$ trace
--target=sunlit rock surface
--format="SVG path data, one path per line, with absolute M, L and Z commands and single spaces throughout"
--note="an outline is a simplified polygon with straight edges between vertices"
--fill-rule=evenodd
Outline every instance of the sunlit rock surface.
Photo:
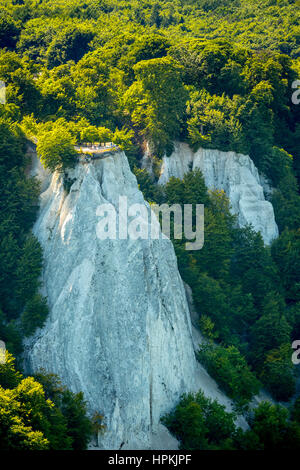
M 44 191 L 41 195 L 41 209 L 34 231 L 44 250 L 43 292 L 48 298 L 50 313 L 45 326 L 25 343 L 25 364 L 28 372 L 34 372 L 41 368 L 59 375 L 64 383 L 73 391 L 83 391 L 90 413 L 99 412 L 105 416 L 106 433 L 99 437 L 98 447 L 109 449 L 176 448 L 177 443 L 160 423 L 160 416 L 175 406 L 182 393 L 202 388 L 207 395 L 216 398 L 230 410 L 230 402 L 195 359 L 189 310 L 183 284 L 178 271 L 176 257 L 171 243 L 168 239 L 154 240 L 99 240 L 96 235 L 97 207 L 102 203 L 111 203 L 118 209 L 118 195 L 128 196 L 128 203 L 145 203 L 134 176 L 131 172 L 125 154 L 120 152 L 114 156 L 87 164 L 80 164 L 69 175 L 74 181 L 68 194 L 64 191 L 61 176 L 46 176 L 37 164 L 33 165 L 33 173 L 37 173 L 43 181 Z
M 265 243 L 269 244 L 272 240 L 278 236 L 278 229 L 275 220 L 273 208 L 270 202 L 265 200 L 261 179 L 255 166 L 251 159 L 247 156 L 233 152 L 224 152 L 217 150 L 200 148 L 195 154 L 186 143 L 176 143 L 174 151 L 170 157 L 164 157 L 159 182 L 161 184 L 165 184 L 171 176 L 183 178 L 184 174 L 191 170 L 198 168 L 202 171 L 206 184 L 209 189 L 223 189 L 226 193 L 230 200 L 232 208 L 232 212 L 238 215 L 238 222 L 241 227 L 247 224 L 252 224 L 255 231 L 260 231 Z

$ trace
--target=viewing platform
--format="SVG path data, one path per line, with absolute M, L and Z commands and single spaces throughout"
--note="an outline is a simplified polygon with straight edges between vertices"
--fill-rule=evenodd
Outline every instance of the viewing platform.
M 75 150 L 80 154 L 80 159 L 82 163 L 86 163 L 93 160 L 106 158 L 116 152 L 120 151 L 120 149 L 115 143 L 110 142 L 108 143 L 94 143 L 92 144 L 88 143 L 84 143 L 75 146 Z

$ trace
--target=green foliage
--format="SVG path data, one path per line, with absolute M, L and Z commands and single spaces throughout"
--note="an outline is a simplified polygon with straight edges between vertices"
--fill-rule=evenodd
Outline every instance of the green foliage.
M 70 60 L 77 62 L 82 58 L 84 54 L 88 52 L 89 48 L 89 44 L 93 37 L 93 32 L 87 29 L 85 30 L 81 30 L 78 28 L 69 28 L 65 31 L 63 31 L 54 38 L 51 43 L 47 51 L 47 63 L 50 68 L 60 65 Z
M 16 397 L 14 392 L 10 390 L 5 390 L 0 387 L 0 446 L 1 450 L 45 450 L 49 449 L 49 441 L 46 439 L 41 431 L 34 430 L 30 423 L 30 419 L 28 419 L 22 409 L 22 401 L 18 400 L 18 394 Z M 33 390 L 36 399 L 37 397 L 37 391 Z M 27 389 L 28 394 L 30 390 Z
M 290 230 L 285 229 L 280 236 L 272 245 L 272 254 L 273 258 L 276 263 L 281 274 L 285 291 L 285 297 L 288 302 L 300 302 L 299 284 L 300 280 L 299 278 L 300 266 L 300 230 Z
M 280 405 L 273 405 L 268 402 L 262 402 L 254 411 L 254 416 L 251 422 L 251 429 L 250 434 L 255 434 L 263 445 L 263 450 L 276 450 L 299 449 L 300 445 L 300 430 L 299 425 L 294 422 L 289 421 L 288 410 Z
M 15 363 L 15 359 L 7 350 L 6 353 L 5 362 L 0 364 L 0 386 L 5 389 L 12 389 L 16 387 L 21 382 L 22 378 L 22 374 L 18 371 L 16 370 Z
M 121 128 L 123 129 L 116 129 L 112 137 L 113 142 L 118 145 L 118 147 L 126 152 L 130 155 L 131 152 L 134 152 L 134 146 L 132 142 L 132 141 L 134 134 L 132 130 L 129 130 L 125 128 Z
M 51 172 L 56 170 L 63 172 L 66 168 L 74 166 L 77 160 L 77 153 L 74 147 L 75 142 L 68 130 L 57 127 L 51 131 L 41 135 L 37 145 L 37 152 L 45 168 L 48 168 Z
M 299 397 L 295 400 L 291 413 L 291 418 L 298 423 L 300 423 L 300 397 Z
M 124 99 L 125 108 L 131 113 L 133 124 L 144 129 L 143 133 L 144 137 L 150 141 L 156 153 L 160 156 L 166 151 L 171 152 L 173 141 L 180 132 L 180 127 L 185 111 L 185 106 L 188 96 L 181 78 L 181 67 L 171 58 L 164 57 L 155 59 L 145 60 L 138 63 L 133 67 L 137 81 L 133 83 L 126 93 Z
M 238 349 L 233 346 L 226 348 L 219 346 L 214 347 L 212 344 L 207 344 L 200 347 L 198 354 L 199 360 L 205 365 L 210 375 L 218 380 L 218 382 L 222 388 L 232 399 L 236 401 L 237 405 L 246 405 L 252 398 L 259 391 L 260 385 L 247 364 L 246 360 L 242 357 Z
M 168 204 L 201 204 L 206 204 L 208 200 L 207 188 L 206 188 L 203 176 L 200 170 L 198 169 L 192 171 L 185 174 L 183 180 L 181 180 L 178 178 L 171 177 L 165 186 L 165 191 L 166 197 Z
M 188 127 L 189 141 L 196 150 L 200 147 L 223 149 L 223 151 L 234 150 L 238 152 L 246 152 L 247 148 L 245 142 L 245 136 L 240 121 L 236 118 L 237 106 L 236 100 L 232 100 L 224 95 L 220 96 L 212 96 L 208 93 L 204 91 L 196 91 L 191 94 L 191 99 L 188 108 L 189 118 L 187 122 Z
M 297 399 L 290 417 L 288 408 L 278 405 L 274 405 L 266 401 L 260 403 L 251 413 L 249 421 L 250 428 L 246 431 L 236 427 L 234 423 L 234 415 L 225 411 L 224 407 L 208 398 L 200 391 L 196 394 L 184 395 L 174 410 L 169 414 L 163 417 L 162 421 L 180 442 L 181 449 L 190 450 L 267 450 L 271 451 L 278 450 L 295 450 L 300 448 L 299 404 Z
M 69 439 L 73 450 L 85 450 L 88 444 L 92 431 L 92 427 L 91 422 L 86 415 L 86 403 L 81 392 L 76 394 L 70 391 L 62 385 L 60 380 L 55 374 L 47 374 L 42 372 L 36 375 L 36 379 L 42 384 L 46 395 L 55 405 L 61 412 L 64 418 L 66 425 L 66 429 L 65 436 Z
M 0 312 L 0 337 L 5 341 L 6 347 L 10 352 L 16 356 L 22 353 L 23 348 L 22 341 L 22 336 L 19 325 L 17 320 L 8 320 L 7 317 L 1 309 Z
M 22 328 L 25 336 L 29 336 L 35 332 L 36 328 L 41 328 L 44 324 L 47 317 L 48 313 L 47 299 L 43 298 L 40 294 L 35 294 L 27 303 L 25 309 L 22 314 L 21 317 Z
M 75 394 L 66 389 L 62 394 L 60 409 L 67 423 L 67 434 L 71 439 L 73 450 L 86 450 L 91 434 L 91 424 L 86 415 L 87 410 L 82 391 L 77 394 Z
M 215 400 L 213 401 L 205 396 L 200 390 L 197 394 L 193 395 L 192 394 L 184 395 L 174 411 L 163 417 L 162 421 L 168 428 L 180 441 L 180 448 L 187 450 L 216 450 L 224 447 L 230 449 L 232 444 L 232 437 L 235 430 L 234 419 L 234 415 L 226 412 L 225 407 L 221 405 Z
M 168 204 L 197 203 L 205 201 L 205 243 L 202 249 L 194 253 L 186 252 L 181 241 L 176 240 L 174 244 L 182 277 L 192 287 L 194 304 L 200 315 L 200 325 L 207 336 L 223 342 L 221 346 L 203 348 L 199 357 L 227 394 L 236 400 L 238 409 L 242 407 L 259 391 L 258 378 L 278 400 L 288 400 L 293 394 L 295 390 L 294 368 L 288 350 L 292 327 L 286 319 L 288 314 L 283 295 L 284 287 L 279 278 L 278 271 L 286 271 L 288 280 L 286 286 L 296 293 L 298 284 L 297 267 L 294 260 L 298 258 L 294 246 L 291 242 L 292 232 L 286 232 L 274 244 L 272 251 L 264 246 L 261 235 L 253 231 L 251 227 L 237 229 L 235 225 L 235 217 L 231 215 L 228 200 L 223 192 L 207 192 L 201 172 L 188 172 L 182 181 L 172 177 L 163 189 Z M 294 325 L 294 329 L 298 331 L 300 315 L 295 312 L 291 317 L 290 323 Z M 291 262 L 285 253 L 287 242 L 291 253 Z M 287 263 L 282 270 L 282 262 Z M 249 369 L 249 362 L 254 370 Z
M 296 387 L 296 383 L 295 376 L 291 359 L 290 350 L 291 348 L 289 343 L 287 344 L 283 344 L 277 349 L 270 351 L 266 356 L 263 369 L 260 377 L 265 386 L 272 394 L 276 400 L 283 401 L 287 401 L 295 395 Z
M 8 13 L 7 10 L 6 12 L 2 12 L 0 18 L 0 47 L 2 48 L 6 47 L 10 49 L 14 48 L 18 39 L 19 29 L 16 24 L 16 23 L 13 19 Z
M 242 282 L 243 290 L 246 293 L 251 293 L 256 306 L 259 308 L 264 304 L 269 293 L 273 290 L 277 290 L 279 280 L 276 266 L 271 257 L 269 250 L 265 247 L 260 233 L 255 233 L 251 226 L 235 231 L 234 240 L 234 250 L 235 254 L 231 264 L 231 274 L 235 282 Z
M 200 317 L 199 322 L 199 327 L 202 333 L 206 338 L 210 340 L 214 340 L 218 338 L 219 334 L 215 330 L 215 326 L 210 317 L 204 314 L 203 313 Z
M 133 170 L 134 173 L 137 179 L 138 184 L 140 189 L 143 193 L 144 198 L 149 202 L 154 202 L 158 201 L 159 197 L 159 188 L 155 185 L 146 169 L 140 169 L 135 166 Z
M 288 177 L 291 173 L 292 166 L 293 162 L 293 158 L 292 155 L 288 154 L 284 149 L 280 149 L 276 147 L 273 147 L 271 154 L 270 160 L 268 166 L 266 170 L 273 183 L 277 186 L 279 185 L 281 180 L 286 176 Z
M 5 82 L 7 103 L 0 108 L 0 336 L 15 355 L 21 352 L 22 335 L 33 333 L 36 327 L 42 326 L 46 317 L 46 303 L 37 293 L 43 256 L 37 241 L 29 233 L 36 217 L 39 188 L 35 179 L 25 177 L 25 140 L 21 127 L 29 140 L 38 141 L 37 149 L 46 168 L 63 172 L 78 161 L 73 145 L 85 141 L 101 142 L 113 141 L 125 150 L 145 198 L 153 203 L 205 204 L 205 241 L 203 249 L 193 253 L 185 251 L 184 240 L 174 240 L 180 273 L 192 289 L 195 306 L 200 315 L 201 326 L 209 337 L 218 341 L 222 349 L 230 386 L 238 399 L 235 370 L 247 381 L 250 363 L 255 374 L 276 398 L 282 400 L 290 398 L 294 390 L 294 374 L 287 347 L 300 333 L 298 258 L 299 252 L 300 200 L 298 190 L 300 176 L 299 131 L 300 107 L 291 103 L 292 82 L 299 77 L 299 13 L 293 1 L 204 0 L 176 2 L 161 1 L 51 0 L 2 0 L 3 11 L 0 17 L 0 79 Z M 280 235 L 270 248 L 264 246 L 262 238 L 249 227 L 238 229 L 225 194 L 217 191 L 207 192 L 201 172 L 189 172 L 182 181 L 172 177 L 164 188 L 158 188 L 154 181 L 159 175 L 162 155 L 170 155 L 175 140 L 187 141 L 195 148 L 203 147 L 248 154 L 274 188 L 271 198 Z M 269 424 L 283 412 L 262 407 L 255 422 L 256 429 L 222 438 L 222 447 L 250 449 L 298 446 L 296 424 L 281 420 L 281 441 Z M 59 448 L 60 436 L 68 434 L 66 421 L 74 419 L 73 398 L 65 396 L 65 409 L 70 409 L 70 416 L 46 407 L 47 420 L 37 430 L 20 417 L 15 431 L 6 423 L 12 446 L 25 448 Z M 182 412 L 181 421 L 195 426 L 196 435 L 190 430 L 184 440 L 190 448 L 209 448 L 221 446 L 208 437 L 201 403 L 193 403 Z M 139 168 L 141 155 L 146 143 L 152 155 L 154 178 Z M 63 448 L 70 448 L 73 439 L 81 449 L 80 436 L 61 437 Z M 260 418 L 271 435 L 264 435 L 257 425 Z M 12 409 L 17 410 L 19 405 L 9 396 Z M 291 440 L 291 428 L 296 437 Z M 71 183 L 65 178 L 66 188 Z
M 250 355 L 252 362 L 258 368 L 262 366 L 267 352 L 278 348 L 283 344 L 289 343 L 291 331 L 291 328 L 284 315 L 279 312 L 276 300 L 271 297 L 266 307 L 265 313 L 255 322 L 250 331 L 250 337 L 251 351 Z
M 91 420 L 93 434 L 94 432 L 96 435 L 100 432 L 104 432 L 105 430 L 105 425 L 103 424 L 103 420 L 104 416 L 97 412 L 95 412 Z
M 15 361 L 11 354 L 6 353 L 6 362 L 0 365 L 0 446 L 1 450 L 82 450 L 86 448 L 91 431 L 91 424 L 86 415 L 86 409 L 82 394 L 74 394 L 62 386 L 57 377 L 53 376 L 38 375 L 39 381 L 32 377 L 25 378 L 15 369 Z M 54 399 L 49 400 L 50 388 Z
M 33 235 L 28 233 L 34 222 L 38 207 L 38 201 L 39 186 L 35 179 L 25 177 L 25 141 L 24 136 L 18 126 L 2 119 L 0 123 L 0 170 L 1 192 L 0 217 L 0 329 L 1 339 L 5 341 L 10 351 L 18 355 L 21 351 L 21 336 L 19 328 L 19 322 L 16 321 L 25 305 L 35 295 L 38 288 L 42 264 L 42 254 L 40 246 L 37 240 Z
M 25 146 L 24 137 L 17 127 L 8 122 L 5 121 L 5 119 L 0 119 L 0 134 L 1 138 L 0 143 L 0 159 L 1 167 L 3 167 L 8 171 L 12 169 L 16 166 L 21 166 L 24 162 L 24 154 Z
M 17 47 L 18 52 L 25 55 L 32 60 L 41 61 L 42 56 L 46 56 L 47 49 L 56 35 L 58 30 L 60 30 L 63 22 L 57 18 L 47 18 L 47 22 L 43 17 L 28 19 L 22 28 Z
M 291 104 L 291 82 L 297 78 L 296 67 L 287 54 L 296 57 L 299 53 L 297 14 L 289 2 L 276 7 L 263 0 L 258 8 L 254 3 L 213 2 L 213 8 L 207 2 L 185 5 L 152 1 L 140 4 L 133 0 L 127 3 L 114 1 L 108 5 L 104 2 L 74 0 L 68 5 L 47 1 L 33 7 L 29 1 L 22 7 L 7 0 L 4 5 L 9 13 L 4 19 L 21 30 L 16 49 L 20 55 L 5 51 L 3 55 L 4 66 L 0 66 L 0 77 L 8 82 L 7 94 L 9 103 L 15 103 L 22 113 L 34 112 L 43 119 L 65 117 L 84 117 L 93 125 L 102 125 L 110 129 L 134 126 L 140 135 L 150 141 L 154 152 L 160 155 L 171 152 L 174 139 L 186 137 L 192 144 L 249 153 L 259 168 L 278 184 L 286 172 L 286 158 L 272 148 L 287 148 L 288 152 L 297 155 L 297 112 Z
M 20 302 L 25 302 L 33 297 L 39 286 L 39 282 L 38 277 L 41 271 L 42 265 L 42 251 L 39 243 L 33 235 L 30 235 L 25 241 L 19 255 L 18 266 L 16 272 L 17 277 L 16 290 L 17 295 L 20 299 Z
M 282 231 L 286 228 L 292 230 L 298 229 L 300 224 L 300 198 L 298 192 L 298 187 L 297 182 L 295 177 L 291 172 L 282 178 L 272 197 L 272 202 L 280 231 Z
M 12 51 L 9 51 L 5 49 L 0 49 L 0 79 L 5 82 L 6 88 L 6 102 L 5 106 L 1 105 L 1 111 L 9 108 L 9 105 L 15 105 L 15 111 L 19 111 L 22 113 L 31 113 L 37 111 L 40 100 L 40 94 L 34 79 L 34 74 L 36 71 L 32 65 Z M 14 118 L 18 118 L 17 114 Z
M 87 142 L 92 143 L 98 141 L 100 136 L 98 130 L 96 126 L 89 126 L 84 128 L 83 128 L 80 133 L 80 138 L 81 142 Z M 103 135 L 101 134 L 100 134 L 101 136 Z

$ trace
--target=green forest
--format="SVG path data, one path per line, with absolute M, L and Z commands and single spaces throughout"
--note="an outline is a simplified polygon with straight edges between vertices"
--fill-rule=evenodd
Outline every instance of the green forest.
M 293 340 L 300 339 L 300 200 L 298 187 L 300 180 L 300 97 L 293 83 L 300 78 L 300 3 L 292 0 L 67 0 L 0 0 L 0 79 L 5 83 L 6 102 L 0 105 L 0 335 L 8 350 L 6 364 L 0 364 L 0 449 L 85 449 L 93 432 L 101 427 L 101 415 L 89 421 L 83 395 L 70 392 L 56 376 L 42 373 L 34 377 L 26 377 L 22 371 L 23 340 L 44 324 L 48 314 L 47 299 L 40 295 L 40 276 L 43 264 L 43 253 L 38 241 L 31 232 L 38 210 L 39 185 L 36 179 L 27 177 L 28 159 L 28 142 L 33 142 L 45 168 L 63 173 L 68 187 L 65 169 L 76 165 L 78 157 L 73 145 L 85 142 L 113 142 L 124 150 L 146 200 L 150 203 L 205 204 L 205 243 L 203 249 L 191 253 L 185 250 L 183 241 L 173 240 L 181 278 L 191 287 L 200 329 L 206 340 L 198 351 L 198 359 L 235 404 L 234 414 L 229 413 L 219 404 L 204 397 L 202 393 L 185 395 L 172 413 L 161 419 L 178 440 L 183 449 L 239 449 L 300 449 L 300 399 L 297 395 L 298 368 L 291 361 Z M 175 141 L 187 142 L 194 151 L 201 147 L 247 154 L 274 188 L 271 197 L 280 236 L 269 246 L 265 246 L 261 235 L 250 226 L 238 228 L 225 192 L 208 190 L 200 170 L 188 172 L 183 179 L 171 178 L 163 188 L 157 185 L 162 156 L 171 155 Z M 140 166 L 146 143 L 151 149 L 154 177 Z M 262 402 L 254 409 L 250 402 L 263 387 L 275 402 Z M 235 426 L 235 413 L 242 413 L 248 418 L 249 430 L 243 431 Z

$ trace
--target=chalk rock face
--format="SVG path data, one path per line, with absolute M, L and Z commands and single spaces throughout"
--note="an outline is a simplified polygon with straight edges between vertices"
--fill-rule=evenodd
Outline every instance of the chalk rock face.
M 172 243 L 165 237 L 158 240 L 143 239 L 98 239 L 96 227 L 100 219 L 96 210 L 102 204 L 110 204 L 119 212 L 119 196 L 127 196 L 128 204 L 139 203 L 150 213 L 150 207 L 144 200 L 124 153 L 120 152 L 112 156 L 86 164 L 80 164 L 68 174 L 73 183 L 67 195 L 60 175 L 51 176 L 34 163 L 31 172 L 42 180 L 43 191 L 40 198 L 40 213 L 33 230 L 43 247 L 44 259 L 42 294 L 48 297 L 49 313 L 45 326 L 25 341 L 24 365 L 28 373 L 33 373 L 41 369 L 58 374 L 66 386 L 75 392 L 83 391 L 90 413 L 99 412 L 105 416 L 106 432 L 98 437 L 98 447 L 106 449 L 176 449 L 177 442 L 160 423 L 160 417 L 174 407 L 182 393 L 202 389 L 207 396 L 216 399 L 231 412 L 232 404 L 195 358 L 194 346 L 197 350 L 201 338 L 191 326 L 190 315 L 184 287 L 178 271 L 176 258 Z M 246 429 L 246 421 L 241 416 L 236 423 Z
M 191 170 L 198 168 L 202 171 L 206 184 L 209 189 L 221 189 L 225 191 L 230 200 L 232 208 L 232 212 L 238 215 L 238 222 L 241 227 L 247 224 L 252 224 L 255 231 L 260 231 L 265 243 L 269 244 L 272 240 L 278 236 L 278 228 L 276 223 L 272 204 L 265 200 L 264 193 L 258 171 L 251 159 L 245 155 L 232 152 L 224 152 L 217 150 L 200 148 L 195 154 L 186 143 L 176 143 L 174 151 L 170 157 L 164 157 L 159 182 L 161 184 L 165 184 L 171 176 L 183 178 L 184 174 Z
M 107 432 L 99 440 L 102 448 L 152 448 L 152 436 L 159 427 L 160 416 L 173 407 L 182 393 L 196 388 L 197 363 L 194 354 L 189 313 L 183 284 L 178 271 L 176 257 L 171 243 L 168 239 L 152 240 L 99 240 L 95 228 L 99 219 L 96 208 L 103 203 L 111 203 L 118 211 L 119 195 L 128 197 L 128 204 L 142 203 L 150 210 L 138 188 L 135 176 L 131 173 L 126 156 L 121 152 L 114 156 L 87 164 L 79 164 L 69 175 L 74 181 L 68 195 L 64 190 L 61 177 L 55 173 L 41 196 L 40 214 L 33 230 L 42 245 L 44 253 L 43 292 L 48 298 L 50 313 L 45 326 L 25 343 L 25 364 L 28 371 L 33 372 L 41 368 L 59 375 L 67 386 L 74 391 L 83 391 L 91 413 L 98 411 L 106 416 Z

